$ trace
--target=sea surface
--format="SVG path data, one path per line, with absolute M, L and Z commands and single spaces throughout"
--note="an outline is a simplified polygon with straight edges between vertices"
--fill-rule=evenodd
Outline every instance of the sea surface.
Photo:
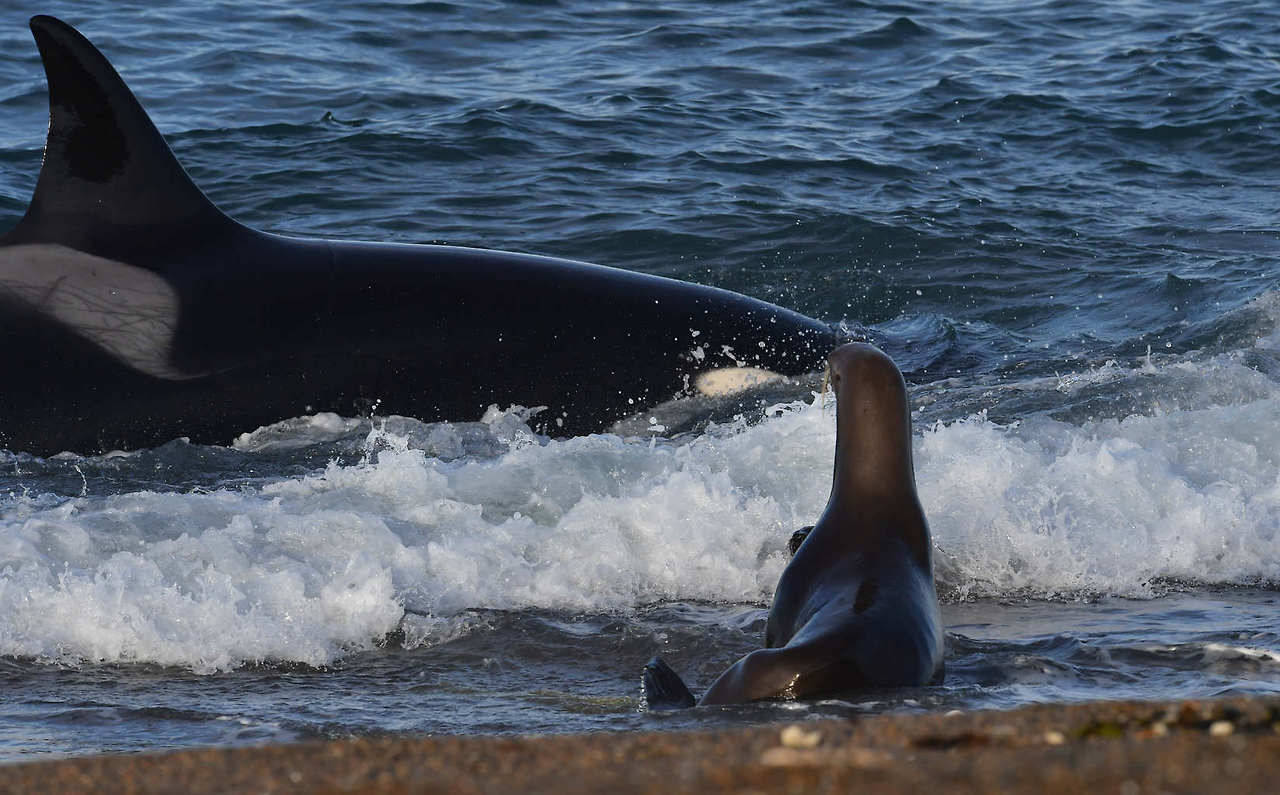
M 1280 6 L 1270 2 L 834 2 L 442 2 L 15 0 L 0 3 L 0 230 L 22 216 L 36 182 L 47 121 L 47 86 L 25 19 L 50 12 L 81 28 L 116 64 L 198 184 L 233 218 L 288 235 L 486 246 L 584 260 L 722 286 L 783 305 L 871 338 L 897 359 L 911 388 L 918 484 L 931 525 L 948 643 L 944 684 L 825 700 L 651 714 L 640 709 L 639 670 L 659 652 L 700 691 L 739 655 L 758 646 L 790 532 L 815 520 L 829 492 L 835 415 L 810 385 L 742 416 L 698 417 L 682 431 L 547 439 L 531 433 L 520 406 L 433 425 L 398 417 L 301 416 L 211 447 L 183 442 L 95 457 L 0 451 L 0 760 L 395 733 L 525 733 L 709 728 L 872 712 L 1004 708 L 1035 702 L 1280 693 Z M 23 390 L 23 372 L 4 372 L 0 389 Z

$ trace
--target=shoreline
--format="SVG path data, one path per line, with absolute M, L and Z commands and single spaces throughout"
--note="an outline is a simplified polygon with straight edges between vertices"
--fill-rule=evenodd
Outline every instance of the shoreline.
M 865 788 L 875 792 L 917 792 L 941 786 L 948 792 L 1075 792 L 1104 787 L 1108 792 L 1271 791 L 1280 775 L 1280 695 L 1211 700 L 1034 705 L 1003 711 L 896 714 L 697 732 L 600 733 L 582 735 L 399 737 L 81 757 L 0 765 L 0 792 L 204 793 L 209 792 L 306 793 L 368 792 L 413 793 L 552 792 L 813 792 Z

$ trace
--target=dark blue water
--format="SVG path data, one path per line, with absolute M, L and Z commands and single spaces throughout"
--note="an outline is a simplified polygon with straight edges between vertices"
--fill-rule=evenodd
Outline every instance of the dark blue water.
M 685 3 L 670 9 L 624 3 L 11 3 L 0 11 L 0 230 L 22 216 L 35 183 L 48 113 L 44 78 L 25 18 L 51 12 L 82 29 L 117 66 L 197 182 L 228 214 L 258 228 L 298 235 L 488 246 L 597 262 L 728 287 L 867 334 L 897 359 L 913 388 L 920 488 L 932 525 L 948 635 L 948 679 L 944 686 L 810 706 L 774 705 L 663 716 L 638 713 L 638 666 L 660 650 L 700 688 L 757 642 L 790 529 L 813 521 L 830 479 L 831 412 L 801 403 L 671 440 L 591 437 L 552 442 L 531 436 L 516 414 L 450 425 L 310 418 L 244 437 L 231 449 L 185 445 L 91 459 L 0 453 L 0 758 L 391 732 L 506 732 L 693 727 L 887 709 L 950 709 L 1091 698 L 1205 696 L 1280 688 L 1275 584 L 1280 582 L 1280 157 L 1280 9 L 1266 3 Z M 23 389 L 22 373 L 3 373 L 5 389 Z

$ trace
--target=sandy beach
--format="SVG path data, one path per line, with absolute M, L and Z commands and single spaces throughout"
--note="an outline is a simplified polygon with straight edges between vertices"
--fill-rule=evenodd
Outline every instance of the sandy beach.
M 362 739 L 256 747 L 78 758 L 17 764 L 0 768 L 0 791 L 16 793 L 55 792 L 157 793 L 161 792 L 326 793 L 351 792 L 423 793 L 552 792 L 821 792 L 857 789 L 873 792 L 1118 792 L 1271 792 L 1280 773 L 1280 697 L 1156 703 L 1104 702 L 1076 705 L 1039 705 L 1008 711 L 871 716 L 853 721 L 828 721 L 701 733 L 600 734 L 557 736 Z

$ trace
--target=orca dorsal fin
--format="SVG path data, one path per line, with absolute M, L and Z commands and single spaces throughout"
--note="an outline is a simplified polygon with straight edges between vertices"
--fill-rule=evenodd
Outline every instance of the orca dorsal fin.
M 45 68 L 50 96 L 50 120 L 42 167 L 28 212 L 2 241 L 6 243 L 56 243 L 103 256 L 158 249 L 236 224 L 214 206 L 189 177 L 136 98 L 104 56 L 74 28 L 51 16 L 34 16 L 29 22 Z

